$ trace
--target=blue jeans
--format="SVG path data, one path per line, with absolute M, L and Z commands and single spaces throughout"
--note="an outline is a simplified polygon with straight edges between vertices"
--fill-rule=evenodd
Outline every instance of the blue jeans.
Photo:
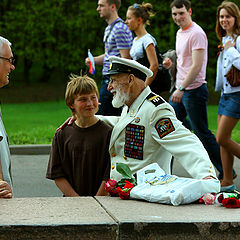
M 216 139 L 212 132 L 208 128 L 207 106 L 208 96 L 208 90 L 206 84 L 204 84 L 199 87 L 195 89 L 191 90 L 186 90 L 184 93 L 180 103 L 175 103 L 171 101 L 171 95 L 169 101 L 169 102 L 174 109 L 177 117 L 187 128 L 191 128 L 200 140 L 204 146 L 213 164 L 220 173 L 219 178 L 222 177 L 223 172 L 222 167 L 219 144 L 216 141 Z M 189 119 L 189 124 L 186 120 L 187 115 Z
M 105 75 L 103 75 L 101 88 L 99 94 L 100 96 L 99 101 L 101 104 L 99 105 L 99 109 L 97 113 L 98 115 L 113 116 L 120 116 L 122 111 L 122 108 L 114 108 L 112 105 L 113 94 L 108 91 L 107 88 L 110 81 L 110 77 Z
M 219 102 L 218 111 L 218 115 L 223 115 L 237 119 L 240 119 L 240 92 L 233 92 L 235 93 L 222 94 Z

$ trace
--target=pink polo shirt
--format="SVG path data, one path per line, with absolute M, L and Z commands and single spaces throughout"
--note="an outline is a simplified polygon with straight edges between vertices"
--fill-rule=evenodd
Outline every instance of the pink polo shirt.
M 191 25 L 188 29 L 185 30 L 179 29 L 177 33 L 176 40 L 177 67 L 176 83 L 176 87 L 180 87 L 179 86 L 185 78 L 191 67 L 192 63 L 192 51 L 195 50 L 199 49 L 203 49 L 205 50 L 204 59 L 201 70 L 194 81 L 186 88 L 187 90 L 194 89 L 200 86 L 204 83 L 206 83 L 206 75 L 207 57 L 207 53 L 208 43 L 206 35 L 202 28 L 197 24 L 193 21 Z

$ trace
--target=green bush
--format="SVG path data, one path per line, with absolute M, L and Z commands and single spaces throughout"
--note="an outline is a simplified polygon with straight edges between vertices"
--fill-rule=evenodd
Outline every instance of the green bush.
M 16 69 L 13 75 L 17 82 L 24 82 L 29 84 L 36 81 L 44 82 L 53 81 L 57 83 L 65 81 L 66 77 L 70 72 L 79 73 L 80 70 L 87 71 L 84 61 L 89 48 L 95 56 L 104 52 L 104 47 L 102 42 L 104 29 L 107 25 L 104 19 L 100 18 L 96 10 L 97 6 L 97 1 L 79 0 L 46 0 L 42 1 L 32 0 L 17 1 L 13 0 L 3 0 L 0 4 L 0 22 L 1 34 L 9 39 L 13 44 L 13 50 L 17 60 Z M 205 31 L 208 37 L 209 45 L 209 58 L 207 76 L 208 82 L 213 86 L 215 81 L 216 56 L 218 41 L 215 34 L 216 8 L 222 1 L 217 0 L 202 1 L 192 0 L 193 18 Z M 157 39 L 160 50 L 163 50 L 171 48 L 175 48 L 175 34 L 178 28 L 171 18 L 170 1 L 149 0 L 148 2 L 152 3 L 156 15 L 152 18 L 151 25 L 146 29 Z M 142 1 L 124 0 L 119 11 L 120 16 L 125 19 L 127 8 L 135 2 L 142 3 Z M 101 76 L 101 67 L 98 67 L 95 79 L 100 84 Z M 239 0 L 232 0 L 239 5 Z

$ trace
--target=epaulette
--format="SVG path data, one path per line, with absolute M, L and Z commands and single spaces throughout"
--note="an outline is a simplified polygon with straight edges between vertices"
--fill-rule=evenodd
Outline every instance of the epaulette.
M 148 100 L 154 104 L 156 106 L 160 105 L 160 104 L 164 103 L 164 100 L 158 95 L 151 92 L 146 98 Z

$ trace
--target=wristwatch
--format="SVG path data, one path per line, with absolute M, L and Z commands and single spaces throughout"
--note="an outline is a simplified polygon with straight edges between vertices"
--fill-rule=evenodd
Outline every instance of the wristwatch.
M 180 85 L 178 88 L 180 91 L 185 91 L 185 88 Z

